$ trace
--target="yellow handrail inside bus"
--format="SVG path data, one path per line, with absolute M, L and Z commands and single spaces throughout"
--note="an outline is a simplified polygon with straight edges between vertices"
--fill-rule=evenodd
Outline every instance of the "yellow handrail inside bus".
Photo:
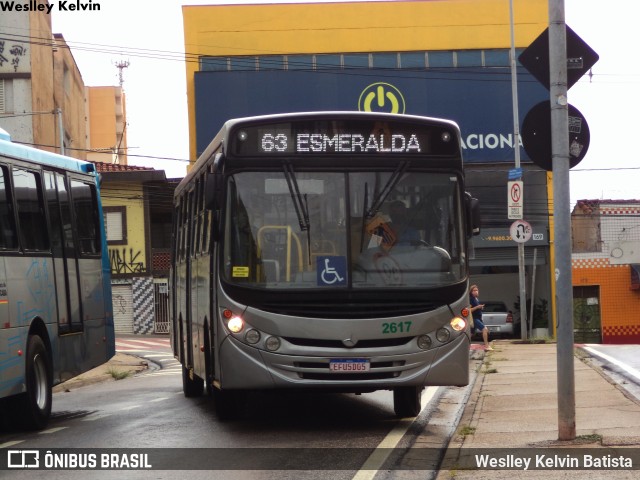
M 262 243 L 265 231 L 274 230 L 286 230 L 286 237 L 287 241 L 286 250 L 286 281 L 291 282 L 291 258 L 292 252 L 291 243 L 292 243 L 291 239 L 295 240 L 297 249 L 298 259 L 298 271 L 303 272 L 303 258 L 302 245 L 298 236 L 291 228 L 289 225 L 266 225 L 259 228 L 257 234 L 257 253 L 259 258 L 261 258 L 262 247 Z

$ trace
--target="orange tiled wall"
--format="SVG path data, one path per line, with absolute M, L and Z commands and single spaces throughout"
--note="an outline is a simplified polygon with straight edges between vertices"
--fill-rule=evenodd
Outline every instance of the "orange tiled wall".
M 640 343 L 640 290 L 632 290 L 630 267 L 626 265 L 610 265 L 607 259 L 600 259 L 578 260 L 574 259 L 572 271 L 573 286 L 592 286 L 596 285 L 600 287 L 600 306 L 603 343 L 618 344 Z

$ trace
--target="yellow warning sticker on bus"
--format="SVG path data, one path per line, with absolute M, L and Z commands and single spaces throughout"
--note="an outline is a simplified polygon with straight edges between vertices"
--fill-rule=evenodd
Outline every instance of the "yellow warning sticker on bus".
M 232 277 L 247 278 L 249 277 L 249 267 L 247 266 L 234 266 L 232 270 Z

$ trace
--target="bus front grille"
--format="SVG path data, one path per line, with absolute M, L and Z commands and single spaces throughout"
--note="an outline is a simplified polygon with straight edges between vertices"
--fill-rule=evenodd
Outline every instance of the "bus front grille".
M 329 364 L 326 362 L 295 362 L 294 367 L 300 379 L 311 380 L 342 381 L 375 380 L 391 379 L 399 377 L 405 364 L 405 361 L 386 361 L 382 362 L 372 362 L 368 372 L 346 373 L 333 373 L 329 371 Z
M 297 346 L 310 347 L 327 348 L 344 349 L 345 345 L 341 340 L 324 339 L 301 338 L 291 337 L 282 337 L 287 341 L 292 344 Z M 400 337 L 396 338 L 373 339 L 365 340 L 360 340 L 350 348 L 357 348 L 361 349 L 366 348 L 378 348 L 402 346 L 410 342 L 414 337 Z

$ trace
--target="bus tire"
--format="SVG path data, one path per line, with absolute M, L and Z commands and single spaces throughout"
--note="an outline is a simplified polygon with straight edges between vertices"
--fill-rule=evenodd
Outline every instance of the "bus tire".
M 27 345 L 26 367 L 25 376 L 26 392 L 15 399 L 22 413 L 20 422 L 23 427 L 34 430 L 43 429 L 47 424 L 52 410 L 52 372 L 50 356 L 40 336 L 36 335 L 29 335 Z
M 183 390 L 185 397 L 191 398 L 192 397 L 197 397 L 202 395 L 204 390 L 204 382 L 201 378 L 194 374 L 191 379 L 190 370 L 183 365 L 182 370 Z
M 398 387 L 393 389 L 394 409 L 396 415 L 401 418 L 408 417 L 415 417 L 421 412 L 421 394 L 424 387 L 420 386 L 412 386 L 410 387 Z

